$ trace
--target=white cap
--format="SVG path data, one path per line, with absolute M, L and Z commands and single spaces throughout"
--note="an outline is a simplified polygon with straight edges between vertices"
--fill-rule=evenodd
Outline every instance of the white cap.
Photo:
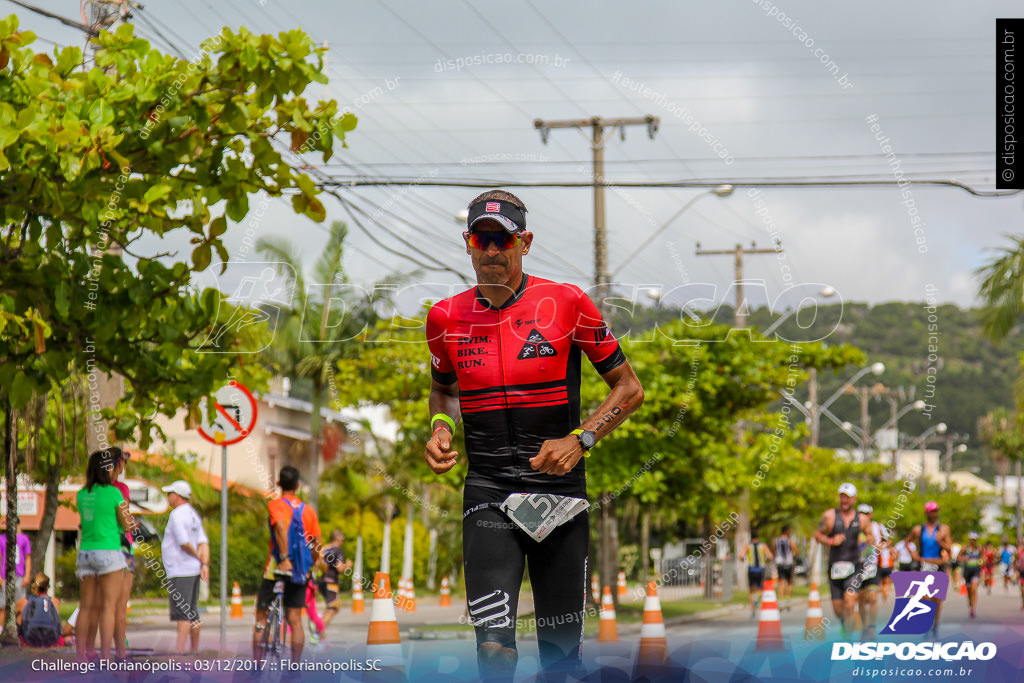
M 857 510 L 861 513 L 868 514 L 873 514 L 873 507 L 865 503 L 858 506 Z
M 176 480 L 169 485 L 162 488 L 161 490 L 166 493 L 175 493 L 184 498 L 189 499 L 193 493 L 190 486 L 185 480 Z
M 845 482 L 840 485 L 838 490 L 839 494 L 844 494 L 851 497 L 857 497 L 857 490 L 854 484 L 849 482 Z

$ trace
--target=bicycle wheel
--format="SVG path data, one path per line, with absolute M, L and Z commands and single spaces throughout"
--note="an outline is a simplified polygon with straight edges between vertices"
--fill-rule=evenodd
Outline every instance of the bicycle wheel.
M 280 681 L 283 673 L 281 667 L 281 657 L 283 646 L 281 640 L 282 611 L 279 597 L 272 605 L 269 611 L 266 626 L 261 640 L 262 646 L 262 657 L 261 668 L 256 679 L 262 683 L 276 683 Z

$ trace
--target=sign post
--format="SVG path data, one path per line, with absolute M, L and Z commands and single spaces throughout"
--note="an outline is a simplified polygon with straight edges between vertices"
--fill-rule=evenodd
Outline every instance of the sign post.
M 227 545 L 228 507 L 227 485 L 228 479 L 227 446 L 240 442 L 250 434 L 256 422 L 257 414 L 257 404 L 251 392 L 241 384 L 232 380 L 214 394 L 215 412 L 212 416 L 207 414 L 205 400 L 201 405 L 201 425 L 198 430 L 201 437 L 221 447 L 221 512 L 220 565 L 220 650 L 227 651 L 227 633 L 226 629 L 228 609 Z

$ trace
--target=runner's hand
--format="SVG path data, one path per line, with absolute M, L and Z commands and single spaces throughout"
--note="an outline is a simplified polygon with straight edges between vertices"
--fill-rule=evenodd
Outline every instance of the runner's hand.
M 830 545 L 838 547 L 838 546 L 842 545 L 845 540 L 846 536 L 843 534 L 837 534 L 832 536 L 830 541 Z
M 557 475 L 563 475 L 571 471 L 578 461 L 585 455 L 576 436 L 571 434 L 560 439 L 548 440 L 543 443 L 537 455 L 530 460 L 531 468 L 542 473 Z
M 459 452 L 451 450 L 452 434 L 446 429 L 438 429 L 432 436 L 426 445 L 424 456 L 429 467 L 436 474 L 442 474 L 450 470 L 457 462 L 456 457 Z
M 277 570 L 283 572 L 291 573 L 293 568 L 290 559 L 286 559 L 278 563 Z

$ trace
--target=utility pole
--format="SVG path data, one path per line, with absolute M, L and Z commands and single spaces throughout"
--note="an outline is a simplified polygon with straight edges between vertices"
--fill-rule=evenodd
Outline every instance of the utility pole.
M 743 255 L 771 254 L 781 253 L 782 249 L 757 249 L 753 242 L 750 249 L 744 249 L 741 244 L 737 244 L 733 250 L 702 250 L 698 242 L 696 256 L 733 255 L 735 272 L 734 281 L 736 306 L 734 316 L 734 329 L 743 329 L 747 327 L 747 314 L 743 297 Z
M 653 139 L 660 121 L 658 117 L 649 115 L 642 117 L 634 117 L 607 119 L 597 116 L 587 119 L 546 121 L 541 119 L 534 120 L 534 127 L 540 131 L 542 143 L 546 144 L 551 130 L 559 128 L 576 128 L 582 132 L 584 128 L 591 128 L 590 142 L 593 156 L 593 168 L 592 175 L 594 192 L 593 196 L 594 216 L 594 268 L 595 300 L 600 310 L 605 311 L 604 300 L 608 293 L 607 288 L 609 277 L 608 273 L 606 239 L 606 222 L 604 188 L 606 182 L 604 172 L 604 146 L 608 138 L 618 130 L 624 138 L 626 126 L 642 125 L 647 127 L 648 136 Z
M 743 255 L 771 254 L 781 252 L 781 247 L 777 249 L 758 249 L 753 242 L 749 249 L 744 249 L 742 244 L 736 244 L 734 250 L 702 250 L 698 242 L 696 256 L 734 255 L 734 277 L 735 297 L 736 305 L 734 315 L 734 329 L 738 330 L 747 328 L 747 317 L 746 306 L 743 296 Z M 750 517 L 750 497 L 749 486 L 743 485 L 738 503 L 738 516 L 735 539 L 736 576 L 739 576 L 740 550 L 749 543 L 751 522 Z M 742 443 L 743 429 L 738 422 L 735 428 L 735 439 L 738 445 Z
M 605 300 L 608 294 L 609 279 L 607 261 L 604 187 L 606 182 L 604 174 L 604 144 L 617 129 L 624 138 L 626 126 L 642 125 L 647 127 L 648 136 L 653 139 L 659 124 L 659 118 L 651 115 L 641 117 L 607 119 L 597 116 L 588 119 L 547 121 L 540 119 L 534 121 L 535 128 L 539 130 L 542 142 L 546 145 L 551 130 L 558 128 L 575 128 L 581 131 L 589 127 L 591 131 L 590 142 L 593 156 L 594 256 L 594 268 L 595 302 L 602 314 L 607 315 Z M 612 582 L 618 573 L 618 538 L 614 496 L 606 491 L 599 496 L 600 512 L 600 543 L 598 551 L 598 572 L 603 585 L 614 586 Z M 613 601 L 617 602 L 617 590 L 612 590 Z

